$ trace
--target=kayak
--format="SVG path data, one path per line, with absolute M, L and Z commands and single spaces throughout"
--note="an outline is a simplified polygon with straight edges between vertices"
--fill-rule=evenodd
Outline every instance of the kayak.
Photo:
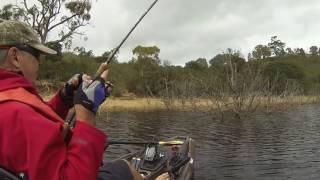
M 164 177 L 169 180 L 189 180 L 193 178 L 194 172 L 195 145 L 194 141 L 191 137 L 172 137 L 172 138 L 157 142 L 128 142 L 122 144 L 142 144 L 145 145 L 141 151 L 133 152 L 125 155 L 115 160 L 121 159 L 126 160 L 131 163 L 131 166 L 135 168 L 146 180 L 153 180 L 159 177 Z M 106 166 L 102 165 L 99 170 L 99 174 L 103 174 L 105 167 Z M 117 144 L 121 144 L 123 143 L 119 142 Z

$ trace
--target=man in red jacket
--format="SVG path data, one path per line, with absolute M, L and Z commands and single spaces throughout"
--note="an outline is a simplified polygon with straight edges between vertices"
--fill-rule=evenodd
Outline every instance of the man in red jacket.
M 88 76 L 75 76 L 70 82 L 56 94 L 49 102 L 45 103 L 38 94 L 35 88 L 34 84 L 37 78 L 40 54 L 55 54 L 55 51 L 41 44 L 35 31 L 25 24 L 17 21 L 8 21 L 0 19 L 0 167 L 8 170 L 17 175 L 27 177 L 31 180 L 58 179 L 92 180 L 96 179 L 99 166 L 100 166 L 106 140 L 106 135 L 98 129 L 94 127 L 94 120 L 95 114 L 99 107 L 106 97 L 104 82 L 107 78 L 108 70 L 104 71 L 99 79 L 92 82 Z M 68 129 L 63 120 L 66 116 L 68 111 L 73 105 L 75 103 L 76 120 L 76 124 L 72 131 Z M 126 167 L 128 170 L 123 173 L 131 180 L 133 177 L 130 173 L 129 167 Z M 69 90 L 78 86 L 79 87 L 74 96 Z M 92 83 L 88 89 L 87 86 L 90 83 Z M 65 137 L 72 135 L 70 139 Z

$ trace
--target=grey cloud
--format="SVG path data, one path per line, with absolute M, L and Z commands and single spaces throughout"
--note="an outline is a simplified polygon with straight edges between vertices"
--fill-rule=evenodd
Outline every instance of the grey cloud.
M 183 64 L 187 61 L 200 57 L 206 57 L 208 60 L 218 53 L 229 47 L 235 49 L 240 49 L 245 55 L 252 50 L 255 45 L 260 44 L 267 43 L 272 35 L 278 35 L 280 39 L 293 46 L 302 47 L 316 42 L 320 35 L 313 33 L 319 30 L 319 26 L 317 22 L 320 12 L 320 1 L 312 0 L 305 2 L 298 0 L 227 0 L 222 1 L 214 0 L 159 0 L 158 4 L 148 14 L 122 48 L 120 57 L 124 60 L 130 59 L 131 55 L 131 50 L 137 45 L 156 45 L 161 49 L 160 58 L 168 60 L 175 64 Z M 151 0 L 121 0 L 113 1 L 109 0 L 107 1 L 97 1 L 93 6 L 93 10 L 97 9 L 93 16 L 93 20 L 94 28 L 88 29 L 87 32 L 89 38 L 88 42 L 83 43 L 89 49 L 93 49 L 96 54 L 98 54 L 117 45 L 131 27 L 152 2 Z M 299 39 L 298 41 L 292 39 Z M 75 43 L 81 43 L 81 41 Z

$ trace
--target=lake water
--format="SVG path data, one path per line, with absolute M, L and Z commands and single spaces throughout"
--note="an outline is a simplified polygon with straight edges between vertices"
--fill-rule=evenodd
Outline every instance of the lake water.
M 167 112 L 145 113 L 127 113 L 129 112 L 101 114 L 98 127 L 108 134 L 110 138 L 114 139 L 131 140 L 159 140 L 175 136 L 189 136 L 196 140 L 195 180 L 218 179 L 294 179 L 298 180 L 305 179 L 320 179 L 320 106 L 312 105 L 275 113 L 271 115 L 261 114 L 255 115 L 249 119 L 235 120 L 237 119 L 226 119 L 222 120 L 207 113 L 187 112 Z M 134 150 L 139 150 L 141 147 L 125 145 L 112 145 L 107 150 L 104 158 L 107 160 L 115 158 Z

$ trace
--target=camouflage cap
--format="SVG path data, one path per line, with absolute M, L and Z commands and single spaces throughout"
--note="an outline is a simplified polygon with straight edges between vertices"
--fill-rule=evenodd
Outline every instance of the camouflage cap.
M 47 54 L 54 54 L 58 53 L 56 51 L 49 48 L 40 43 L 38 34 L 31 27 L 24 23 L 18 21 L 6 20 L 0 19 L 0 46 L 3 45 L 19 45 L 23 44 L 28 45 L 38 50 L 42 53 Z

